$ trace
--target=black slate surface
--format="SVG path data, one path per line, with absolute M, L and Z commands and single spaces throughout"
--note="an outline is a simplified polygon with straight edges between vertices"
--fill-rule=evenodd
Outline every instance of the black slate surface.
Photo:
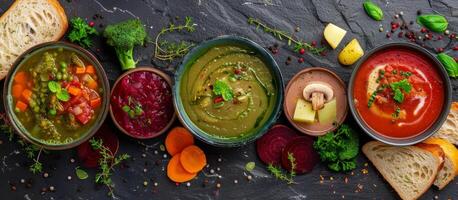
M 252 16 L 260 19 L 272 26 L 293 32 L 297 25 L 302 30 L 294 35 L 308 41 L 321 41 L 323 28 L 329 21 L 349 31 L 342 44 L 354 38 L 358 39 L 366 51 L 384 43 L 407 40 L 396 36 L 387 39 L 384 33 L 378 31 L 380 23 L 387 30 L 394 14 L 403 10 L 405 21 L 415 20 L 417 10 L 421 9 L 424 13 L 438 12 L 446 16 L 450 23 L 449 29 L 453 32 L 458 31 L 458 0 L 375 0 L 385 12 L 385 20 L 378 22 L 373 21 L 364 13 L 361 0 L 242 0 L 141 0 L 61 0 L 69 18 L 79 15 L 91 21 L 94 14 L 103 15 L 103 20 L 94 20 L 97 26 L 116 22 L 138 16 L 147 25 L 149 34 L 153 38 L 162 27 L 173 21 L 182 21 L 185 16 L 192 16 L 197 24 L 197 32 L 190 34 L 175 34 L 168 38 L 179 40 L 184 39 L 198 43 L 203 40 L 225 34 L 240 35 L 251 39 L 263 46 L 269 46 L 278 41 L 270 35 L 256 29 L 246 23 L 247 16 Z M 140 142 L 117 133 L 121 141 L 120 153 L 127 152 L 134 157 L 122 168 L 117 168 L 113 176 L 116 196 L 121 199 L 394 199 L 398 198 L 391 188 L 368 162 L 362 154 L 358 158 L 358 168 L 350 173 L 335 173 L 328 171 L 324 165 L 320 164 L 311 173 L 296 177 L 297 185 L 288 185 L 272 178 L 257 158 L 253 144 L 244 147 L 228 149 L 216 148 L 199 143 L 207 153 L 210 166 L 194 180 L 189 188 L 184 184 L 177 186 L 166 178 L 164 167 L 167 162 L 159 148 L 164 137 Z M 28 170 L 29 161 L 16 143 L 9 142 L 4 134 L 0 134 L 0 199 L 106 199 L 107 188 L 94 185 L 94 175 L 97 170 L 89 169 L 85 170 L 91 175 L 87 180 L 78 180 L 73 169 L 79 165 L 75 149 L 42 155 L 45 170 L 50 176 L 46 179 L 39 175 L 33 175 Z M 284 43 L 279 42 L 281 51 L 275 57 L 280 66 L 286 83 L 297 71 L 310 66 L 320 66 L 328 68 L 336 72 L 348 83 L 352 67 L 343 67 L 337 63 L 337 54 L 345 45 L 340 45 L 338 49 L 329 52 L 326 57 L 304 54 L 305 63 L 299 64 L 294 59 L 291 65 L 284 65 L 287 56 L 299 56 L 287 48 Z M 121 72 L 112 50 L 98 39 L 95 46 L 91 49 L 101 61 L 112 84 Z M 421 199 L 458 199 L 458 181 L 454 181 L 442 191 L 430 189 Z M 134 56 L 140 60 L 140 65 L 150 65 L 154 46 L 150 44 L 144 48 L 137 48 Z M 447 39 L 435 42 L 427 42 L 426 46 L 433 51 L 435 47 L 444 47 L 456 56 L 450 49 L 456 43 Z M 171 74 L 177 65 L 153 61 L 154 64 Z M 251 173 L 245 172 L 244 167 L 248 161 L 256 161 L 256 169 Z M 0 13 L 4 12 L 13 1 L 7 0 L 0 0 Z M 350 115 L 347 122 L 360 132 L 365 142 L 368 138 L 357 128 Z M 41 194 L 41 188 L 54 186 L 57 191 Z M 31 189 L 20 183 L 21 179 L 32 181 Z M 210 174 L 210 169 L 214 169 L 221 179 Z M 409 27 L 417 31 L 421 28 L 416 24 Z M 10 183 L 16 185 L 17 191 L 11 191 Z M 252 181 L 247 181 L 246 175 L 254 176 Z M 201 186 L 206 178 L 209 182 L 206 187 Z M 215 184 L 221 182 L 222 188 L 217 190 Z M 457 80 L 453 80 L 454 91 L 458 84 Z M 458 100 L 457 92 L 454 92 L 454 100 Z M 76 158 L 75 164 L 70 162 L 70 158 Z M 148 187 L 143 186 L 143 181 L 148 181 Z M 108 118 L 106 123 L 113 126 Z M 361 173 L 367 168 L 368 174 Z M 158 183 L 158 187 L 153 187 L 154 182 Z M 285 122 L 283 115 L 279 121 Z M 67 176 L 72 176 L 72 180 L 67 180 Z M 155 150 L 160 151 L 156 156 Z M 154 165 L 159 161 L 160 165 Z

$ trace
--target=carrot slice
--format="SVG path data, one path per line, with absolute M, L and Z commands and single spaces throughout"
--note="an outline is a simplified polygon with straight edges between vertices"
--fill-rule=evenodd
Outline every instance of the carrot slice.
M 95 108 L 101 105 L 101 98 L 97 98 L 90 101 L 90 103 L 91 107 L 94 108 Z
M 95 72 L 95 68 L 91 65 L 87 65 L 86 68 L 86 73 L 90 74 L 94 74 Z
M 73 86 L 70 86 L 68 89 L 68 93 L 72 94 L 74 96 L 79 96 L 81 93 L 81 89 Z
M 190 173 L 184 169 L 181 163 L 180 162 L 180 152 L 171 158 L 167 166 L 167 175 L 171 180 L 175 182 L 180 183 L 186 182 L 191 180 L 198 174 L 194 173 Z
M 182 151 L 185 148 L 189 146 L 194 144 L 194 139 L 190 132 L 186 129 L 182 127 L 176 127 L 170 131 L 167 136 L 165 141 L 165 145 L 168 153 L 173 156 L 178 153 Z
M 84 67 L 76 67 L 76 69 L 75 73 L 78 74 L 84 74 L 86 71 Z
M 191 173 L 196 173 L 200 171 L 204 168 L 207 163 L 205 154 L 198 146 L 192 145 L 187 147 L 181 152 L 180 161 L 182 165 L 185 170 Z
M 24 99 L 25 100 L 28 102 L 30 99 L 32 95 L 32 91 L 28 89 L 24 89 L 21 94 L 21 95 Z
M 24 89 L 24 86 L 20 84 L 15 84 L 12 88 L 12 96 L 15 98 L 19 98 L 21 95 Z
M 16 73 L 14 79 L 15 83 L 24 84 L 27 82 L 27 76 L 26 72 L 22 71 L 20 71 Z
M 27 104 L 21 101 L 17 101 L 16 106 L 17 109 L 21 112 L 27 111 L 26 110 L 28 106 L 27 105 Z
M 97 81 L 96 81 L 92 79 L 89 81 L 88 80 L 87 86 L 91 89 L 96 90 L 98 86 Z

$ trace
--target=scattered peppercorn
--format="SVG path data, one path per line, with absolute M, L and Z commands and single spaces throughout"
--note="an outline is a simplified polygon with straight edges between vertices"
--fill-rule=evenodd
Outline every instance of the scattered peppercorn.
M 305 53 L 305 49 L 303 48 L 302 47 L 299 51 L 300 54 L 304 54 Z
M 303 63 L 304 62 L 304 58 L 299 58 L 298 61 L 299 63 Z
M 391 37 L 391 33 L 389 31 L 386 35 L 387 38 L 390 38 Z
M 417 15 L 421 15 L 422 13 L 422 11 L 421 10 L 417 10 Z
M 442 47 L 436 49 L 438 53 L 440 53 L 444 51 L 444 48 L 440 48 Z

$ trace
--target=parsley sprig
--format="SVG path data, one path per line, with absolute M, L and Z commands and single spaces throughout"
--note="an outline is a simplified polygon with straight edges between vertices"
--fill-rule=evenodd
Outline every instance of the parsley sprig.
M 295 184 L 294 178 L 296 175 L 295 171 L 296 167 L 296 163 L 297 164 L 293 154 L 289 152 L 288 153 L 288 161 L 290 162 L 291 168 L 291 169 L 288 174 L 284 173 L 282 169 L 280 167 L 269 164 L 267 168 L 270 173 L 276 178 L 280 180 L 284 181 L 288 184 Z
M 412 88 L 411 84 L 409 83 L 407 79 L 403 79 L 403 80 L 396 82 L 391 83 L 390 86 L 394 93 L 394 94 L 393 98 L 396 102 L 401 103 L 404 101 L 404 93 L 401 91 L 403 91 L 406 93 L 410 93 L 410 92 Z
M 103 143 L 102 139 L 97 139 L 93 138 L 89 140 L 90 143 L 92 148 L 99 151 L 101 156 L 99 160 L 100 169 L 101 171 L 95 175 L 95 182 L 98 183 L 105 185 L 109 190 L 108 196 L 114 196 L 114 192 L 113 189 L 114 185 L 111 176 L 115 166 L 119 164 L 123 161 L 131 157 L 127 154 L 122 154 L 118 156 L 115 156 L 113 152 L 107 147 L 103 145 Z
M 221 97 L 225 100 L 223 101 L 232 101 L 233 97 L 233 93 L 232 89 L 227 82 L 226 82 L 222 80 L 216 80 L 213 86 L 213 93 L 218 96 L 223 96 Z
M 76 43 L 85 48 L 89 48 L 93 45 L 91 37 L 98 35 L 98 34 L 97 30 L 93 27 L 89 26 L 88 23 L 81 18 L 80 17 L 76 17 L 70 20 L 71 29 L 68 35 L 68 38 L 71 42 Z

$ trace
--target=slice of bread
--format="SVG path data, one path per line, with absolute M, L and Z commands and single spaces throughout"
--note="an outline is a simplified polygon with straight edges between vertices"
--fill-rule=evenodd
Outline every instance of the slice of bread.
M 451 106 L 450 111 L 447 118 L 445 122 L 440 129 L 440 130 L 435 133 L 432 137 L 435 138 L 441 138 L 446 140 L 453 144 L 458 145 L 458 102 L 453 102 Z
M 46 42 L 59 40 L 65 33 L 68 27 L 68 21 L 64 10 L 58 0 L 16 0 L 11 6 L 0 18 L 0 80 L 4 78 L 8 72 L 16 58 L 28 49 L 38 44 Z
M 372 141 L 367 143 L 362 147 L 362 151 L 373 164 L 386 180 L 394 189 L 402 199 L 409 200 L 418 199 L 422 194 L 426 192 L 433 183 L 441 166 L 441 162 L 439 158 L 431 152 L 415 146 L 398 147 L 389 145 L 376 141 Z
M 456 174 L 458 174 L 458 150 L 454 145 L 443 139 L 435 138 L 430 138 L 426 140 L 425 139 L 424 143 L 431 144 L 439 145 L 442 150 L 444 151 L 445 155 L 445 159 L 444 164 L 437 177 L 434 183 L 440 190 L 442 189 L 455 178 Z

